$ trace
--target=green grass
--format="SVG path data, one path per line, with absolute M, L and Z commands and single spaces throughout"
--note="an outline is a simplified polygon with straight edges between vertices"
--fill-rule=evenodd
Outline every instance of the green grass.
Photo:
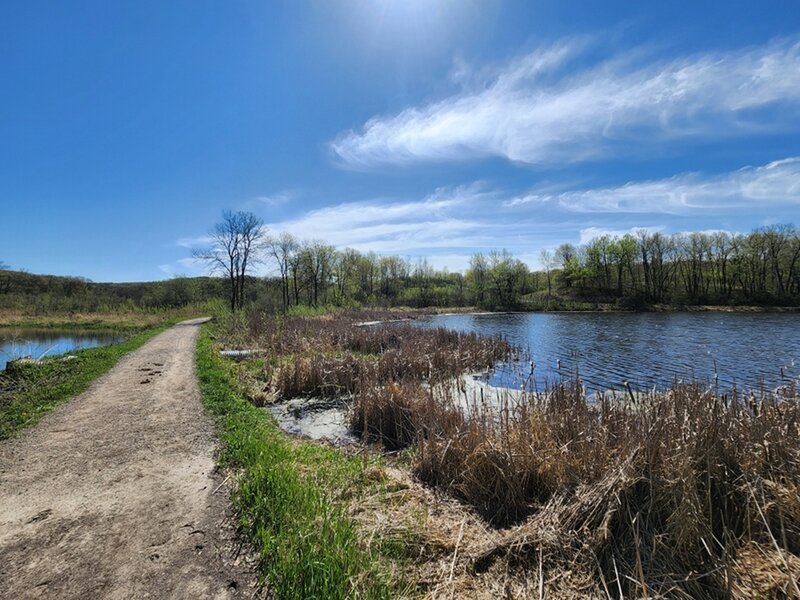
M 332 305 L 311 306 L 301 305 L 288 307 L 287 316 L 292 317 L 311 317 L 322 316 L 334 312 L 338 309 Z
M 56 358 L 46 360 L 39 364 L 26 365 L 14 376 L 0 373 L 0 440 L 7 439 L 26 427 L 33 426 L 47 413 L 61 403 L 78 395 L 88 388 L 90 384 L 113 367 L 122 356 L 138 348 L 167 327 L 163 326 L 140 332 L 121 343 L 105 347 L 95 348 L 72 352 L 78 358 L 68 361 L 61 361 Z
M 207 410 L 215 417 L 221 442 L 220 462 L 240 474 L 233 500 L 239 515 L 240 525 L 260 554 L 262 577 L 266 580 L 271 599 L 380 599 L 396 597 L 398 592 L 390 586 L 378 549 L 369 550 L 360 543 L 356 524 L 347 516 L 345 499 L 371 483 L 366 481 L 364 465 L 360 459 L 311 443 L 295 442 L 284 435 L 271 417 L 245 400 L 233 372 L 234 366 L 220 358 L 213 344 L 209 328 L 204 326 L 198 345 L 197 366 L 203 400 Z

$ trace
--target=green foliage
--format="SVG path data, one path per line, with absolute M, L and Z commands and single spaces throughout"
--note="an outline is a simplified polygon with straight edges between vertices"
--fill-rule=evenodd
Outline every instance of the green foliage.
M 559 285 L 557 304 L 576 301 L 608 304 L 627 309 L 642 309 L 656 305 L 681 306 L 709 304 L 733 306 L 737 305 L 794 306 L 800 304 L 800 232 L 790 224 L 759 229 L 745 235 L 725 232 L 697 232 L 671 235 L 643 230 L 621 236 L 601 236 L 577 248 L 569 244 L 563 244 L 557 249 L 553 262 L 543 261 L 546 278 L 536 279 L 550 281 L 553 264 L 559 267 L 554 277 Z
M 492 309 L 519 307 L 522 296 L 528 292 L 530 274 L 527 265 L 514 257 L 504 249 L 502 252 L 491 252 L 488 257 L 478 254 L 473 257 L 466 275 L 469 295 L 476 306 Z
M 40 363 L 27 365 L 14 375 L 0 372 L 0 440 L 7 439 L 23 428 L 34 425 L 48 412 L 61 403 L 83 392 L 95 380 L 113 367 L 122 356 L 136 349 L 166 327 L 162 327 L 142 332 L 119 344 L 73 352 L 77 358 L 67 361 L 54 357 Z
M 334 500 L 334 496 L 357 487 L 363 475 L 363 465 L 358 459 L 346 457 L 337 451 L 306 443 L 293 444 L 279 429 L 270 416 L 243 399 L 228 365 L 216 353 L 208 329 L 204 329 L 198 345 L 197 364 L 204 405 L 215 418 L 222 445 L 220 461 L 241 473 L 234 500 L 240 516 L 240 524 L 260 553 L 262 575 L 266 578 L 271 598 L 283 599 L 389 598 L 393 596 L 378 565 L 378 557 L 360 545 L 355 524 L 346 514 L 342 504 Z
M 0 271 L 0 310 L 23 312 L 27 315 L 52 315 L 58 313 L 107 313 L 116 312 L 149 314 L 191 306 L 200 309 L 226 298 L 226 289 L 222 280 L 218 278 L 204 277 L 189 278 L 179 277 L 163 281 L 135 283 L 96 283 L 82 278 L 39 275 L 15 271 Z
M 543 291 L 528 294 L 521 299 L 521 306 L 527 310 L 534 311 L 587 311 L 618 310 L 622 308 L 616 304 L 600 303 L 589 300 L 583 300 L 571 297 L 567 295 L 550 295 Z
M 577 247 L 568 243 L 541 254 L 542 273 L 530 273 L 528 265 L 504 250 L 474 255 L 465 274 L 434 269 L 423 257 L 415 262 L 395 256 L 366 255 L 352 249 L 339 250 L 322 242 L 298 242 L 288 234 L 269 240 L 271 266 L 278 266 L 278 276 L 267 278 L 244 277 L 237 288 L 236 305 L 267 313 L 318 314 L 319 307 L 448 307 L 477 306 L 488 309 L 535 308 L 522 300 L 526 295 L 546 289 L 558 306 L 572 302 L 641 307 L 660 305 L 682 306 L 698 304 L 788 306 L 800 305 L 800 232 L 790 224 L 759 229 L 747 234 L 697 232 L 671 235 L 643 230 L 621 236 L 604 235 Z M 212 277 L 182 278 L 146 283 L 101 284 L 82 279 L 45 276 L 0 270 L 0 311 L 20 311 L 28 315 L 113 312 L 144 314 L 189 307 L 202 308 L 209 303 L 230 302 L 228 280 Z M 298 307 L 314 307 L 309 313 Z
M 309 306 L 305 305 L 291 306 L 287 312 L 287 316 L 292 317 L 311 317 L 320 316 L 332 312 L 336 307 L 332 305 Z

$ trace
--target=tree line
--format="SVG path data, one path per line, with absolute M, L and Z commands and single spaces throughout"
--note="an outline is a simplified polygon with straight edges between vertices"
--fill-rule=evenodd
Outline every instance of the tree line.
M 643 230 L 623 236 L 601 236 L 578 248 L 565 243 L 552 254 L 543 253 L 542 263 L 558 269 L 559 284 L 568 289 L 575 289 L 578 294 L 600 297 L 626 298 L 649 303 L 722 304 L 796 304 L 800 295 L 800 232 L 791 225 L 776 225 L 757 229 L 748 234 L 736 234 L 723 231 L 682 233 L 670 235 Z
M 152 311 L 185 307 L 192 304 L 203 304 L 211 301 L 217 302 L 227 294 L 226 283 L 217 277 L 177 277 L 161 281 L 126 283 L 97 283 L 81 277 L 73 277 L 31 274 L 23 271 L 0 270 L 0 310 L 12 310 L 44 315 L 48 314 L 77 312 Z M 252 299 L 263 292 L 269 292 L 266 283 L 255 281 Z
M 0 308 L 31 309 L 40 312 L 175 308 L 223 299 L 233 311 L 254 304 L 266 311 L 287 311 L 299 306 L 369 306 L 450 307 L 475 306 L 487 309 L 554 309 L 606 305 L 634 309 L 658 304 L 681 305 L 703 304 L 800 306 L 800 231 L 789 224 L 763 227 L 746 234 L 710 231 L 668 235 L 644 230 L 621 236 L 602 236 L 581 245 L 564 244 L 539 256 L 540 268 L 535 270 L 505 250 L 474 254 L 465 273 L 434 268 L 425 258 L 413 259 L 337 248 L 321 240 L 301 240 L 287 233 L 270 233 L 260 219 L 250 213 L 225 212 L 222 221 L 211 232 L 209 246 L 193 253 L 221 277 L 177 277 L 166 281 L 116 284 L 95 283 L 83 278 L 43 276 L 0 268 Z
M 272 265 L 277 307 L 285 311 L 294 306 L 349 306 L 366 305 L 426 307 L 431 306 L 477 306 L 490 309 L 558 307 L 560 301 L 602 302 L 632 308 L 653 304 L 797 304 L 800 299 L 800 232 L 790 224 L 759 228 L 746 235 L 721 231 L 668 234 L 643 230 L 620 236 L 603 235 L 583 245 L 562 244 L 554 251 L 543 250 L 540 256 L 541 270 L 532 271 L 528 265 L 505 250 L 474 254 L 465 273 L 434 269 L 425 258 L 415 260 L 338 248 L 319 240 L 299 240 L 286 232 L 271 236 L 262 222 L 249 213 L 226 213 L 214 232 L 215 246 L 195 253 L 230 279 L 230 303 L 233 310 L 241 308 L 245 299 L 241 286 L 246 281 L 247 269 L 266 262 Z

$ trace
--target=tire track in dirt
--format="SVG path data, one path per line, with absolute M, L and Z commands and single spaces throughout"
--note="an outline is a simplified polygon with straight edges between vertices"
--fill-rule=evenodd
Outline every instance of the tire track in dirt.
M 252 575 L 243 561 L 234 561 L 227 494 L 214 463 L 215 438 L 211 421 L 203 412 L 195 371 L 195 347 L 201 319 L 175 325 L 126 357 L 81 395 L 55 410 L 35 427 L 0 446 L 0 598 L 224 598 L 253 596 Z

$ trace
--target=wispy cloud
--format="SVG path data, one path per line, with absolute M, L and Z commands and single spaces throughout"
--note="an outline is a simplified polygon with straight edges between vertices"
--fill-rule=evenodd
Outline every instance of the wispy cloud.
M 800 106 L 800 41 L 775 41 L 765 46 L 723 53 L 708 53 L 641 65 L 636 51 L 579 68 L 564 68 L 576 54 L 585 59 L 585 40 L 570 40 L 517 59 L 494 73 L 482 87 L 472 82 L 468 66 L 460 64 L 456 73 L 463 89 L 449 98 L 423 106 L 409 108 L 394 116 L 374 117 L 361 130 L 346 132 L 331 143 L 331 148 L 347 167 L 366 168 L 377 165 L 465 159 L 483 156 L 499 156 L 518 162 L 537 165 L 580 161 L 636 151 L 655 142 L 686 138 L 717 139 L 760 131 L 798 129 Z
M 486 204 L 495 205 L 499 202 L 497 194 L 485 190 L 483 184 L 478 183 L 452 188 L 441 188 L 423 199 L 414 201 L 397 201 L 377 200 L 344 203 L 310 211 L 295 219 L 268 224 L 271 231 L 287 231 L 302 239 L 311 238 L 320 239 L 339 247 L 349 247 L 362 251 L 405 254 L 424 248 L 437 248 L 460 247 L 475 243 L 485 225 L 467 214 L 473 214 Z
M 158 269 L 168 277 L 180 276 L 184 275 L 191 276 L 207 274 L 209 270 L 207 264 L 202 260 L 191 257 L 179 259 L 172 263 L 167 263 L 158 265 Z
M 284 190 L 277 193 L 257 196 L 245 202 L 243 207 L 246 209 L 257 209 L 263 207 L 275 208 L 285 205 L 298 197 L 298 192 L 295 190 Z
M 183 248 L 193 249 L 206 246 L 210 244 L 215 240 L 209 235 L 202 235 L 202 236 L 178 238 L 175 242 L 176 245 Z
M 621 186 L 549 193 L 535 192 L 513 198 L 503 204 L 508 208 L 530 205 L 555 205 L 569 211 L 580 212 L 652 213 L 685 214 L 699 210 L 730 208 L 740 206 L 755 208 L 760 205 L 785 203 L 800 204 L 800 157 L 793 157 L 756 167 L 746 167 L 736 171 L 714 176 L 706 176 L 695 173 L 684 174 L 664 179 L 628 183 Z
M 474 248 L 493 248 L 500 233 L 509 233 L 494 219 L 486 219 L 485 215 L 495 213 L 503 198 L 499 192 L 488 188 L 483 182 L 478 181 L 466 185 L 440 188 L 420 199 L 393 199 L 379 198 L 362 201 L 347 202 L 303 212 L 293 218 L 266 223 L 269 233 L 273 235 L 283 232 L 291 233 L 300 240 L 319 240 L 342 249 L 351 248 L 364 252 L 375 252 L 381 254 L 397 254 L 408 258 L 427 257 L 434 266 L 464 269 Z M 167 276 L 180 272 L 202 273 L 206 270 L 203 264 L 190 257 L 176 262 L 158 266 Z M 175 242 L 178 246 L 189 249 L 205 246 L 212 241 L 209 236 L 182 237 Z M 272 265 L 266 264 L 258 267 L 259 274 L 269 273 Z
M 358 202 L 349 202 L 310 211 L 293 219 L 268 224 L 273 233 L 287 231 L 302 239 L 320 239 L 342 249 L 348 247 L 365 253 L 394 254 L 409 258 L 424 257 L 435 267 L 461 271 L 465 269 L 473 253 L 505 248 L 525 260 L 534 258 L 543 246 L 551 247 L 566 241 L 577 241 L 579 226 L 573 221 L 565 221 L 558 215 L 518 215 L 517 211 L 503 210 L 502 205 L 508 195 L 481 182 L 462 186 L 442 188 L 419 200 L 396 200 L 380 199 Z
M 758 225 L 752 218 L 753 213 L 781 215 L 780 222 L 796 220 L 800 214 L 800 157 L 793 157 L 763 165 L 715 175 L 689 173 L 656 180 L 631 182 L 618 186 L 566 190 L 551 183 L 525 194 L 515 195 L 482 181 L 460 186 L 440 188 L 418 199 L 377 198 L 343 203 L 298 212 L 291 218 L 267 223 L 270 233 L 290 232 L 301 240 L 320 240 L 342 249 L 349 247 L 365 253 L 394 254 L 413 259 L 425 256 L 436 268 L 465 269 L 473 253 L 505 248 L 533 266 L 537 265 L 541 248 L 552 249 L 564 242 L 584 244 L 602 235 L 619 236 L 642 229 L 667 233 L 690 230 L 686 216 L 691 215 L 696 229 L 712 230 L 721 226 L 746 230 Z M 165 274 L 205 272 L 204 265 L 191 258 L 160 267 Z M 190 249 L 208 243 L 208 237 L 183 237 L 177 244 Z M 273 266 L 268 263 L 260 266 L 259 274 L 268 274 Z

